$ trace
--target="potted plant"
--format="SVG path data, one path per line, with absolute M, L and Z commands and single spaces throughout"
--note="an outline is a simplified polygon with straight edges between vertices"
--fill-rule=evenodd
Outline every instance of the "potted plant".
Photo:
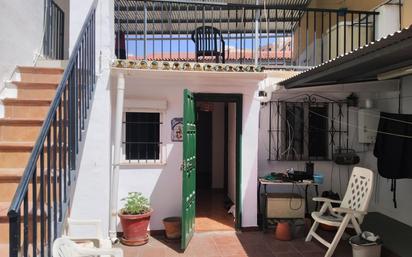
M 150 207 L 149 200 L 140 193 L 136 192 L 129 192 L 127 197 L 120 200 L 125 203 L 124 206 L 118 214 L 123 230 L 123 236 L 121 240 L 123 244 L 130 245 L 142 245 L 148 242 L 149 237 L 147 231 L 148 226 L 150 219 L 150 217 L 153 211 Z

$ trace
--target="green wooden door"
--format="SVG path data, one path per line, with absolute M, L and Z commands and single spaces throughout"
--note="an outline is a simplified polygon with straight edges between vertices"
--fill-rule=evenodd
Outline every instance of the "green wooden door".
M 183 174 L 182 176 L 183 180 L 182 191 L 182 226 L 181 233 L 182 231 L 181 248 L 185 250 L 194 233 L 196 198 L 196 135 L 195 112 L 195 104 L 193 95 L 189 90 L 185 89 L 183 95 L 183 161 L 182 170 Z

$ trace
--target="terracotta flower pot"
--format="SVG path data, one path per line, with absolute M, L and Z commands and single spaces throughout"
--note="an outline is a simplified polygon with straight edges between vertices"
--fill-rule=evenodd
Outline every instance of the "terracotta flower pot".
M 118 215 L 120 219 L 121 225 L 123 229 L 123 236 L 121 242 L 126 245 L 131 245 L 133 246 L 146 244 L 149 238 L 147 230 L 153 210 L 151 210 L 145 214 L 137 215 L 131 215 L 123 214 L 119 213 Z
M 180 239 L 181 235 L 181 218 L 179 217 L 170 217 L 163 219 L 163 221 L 165 229 L 165 234 L 167 239 L 172 240 L 176 240 Z
M 284 241 L 288 241 L 292 240 L 292 237 L 289 223 L 287 222 L 278 222 L 276 228 L 275 234 L 275 238 L 278 240 Z

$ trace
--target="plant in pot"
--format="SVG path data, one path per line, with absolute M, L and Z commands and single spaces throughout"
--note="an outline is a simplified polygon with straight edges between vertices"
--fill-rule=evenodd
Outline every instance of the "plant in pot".
M 147 243 L 149 238 L 147 231 L 151 215 L 153 211 L 150 207 L 149 200 L 140 193 L 136 192 L 129 192 L 127 197 L 120 200 L 123 202 L 125 202 L 123 207 L 118 214 L 121 224 L 123 231 L 123 236 L 121 240 L 123 244 L 135 246 L 138 245 L 142 245 Z

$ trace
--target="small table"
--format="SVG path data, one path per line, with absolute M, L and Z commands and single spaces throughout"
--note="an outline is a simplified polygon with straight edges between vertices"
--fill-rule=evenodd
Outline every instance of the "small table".
M 259 178 L 258 189 L 257 193 L 258 201 L 258 207 L 259 217 L 262 217 L 261 227 L 265 230 L 267 227 L 267 216 L 266 218 L 267 213 L 266 209 L 267 201 L 267 186 L 300 186 L 304 186 L 305 188 L 305 215 L 309 214 L 308 201 L 307 197 L 308 191 L 309 186 L 314 186 L 315 188 L 316 195 L 318 198 L 319 194 L 318 189 L 318 184 L 313 182 L 314 181 L 292 182 L 277 180 L 268 180 L 263 178 Z M 263 185 L 264 189 L 263 195 L 265 199 L 264 200 L 264 207 L 263 214 L 260 205 L 260 197 L 261 185 Z M 318 209 L 318 204 L 316 201 L 316 207 L 314 208 Z

